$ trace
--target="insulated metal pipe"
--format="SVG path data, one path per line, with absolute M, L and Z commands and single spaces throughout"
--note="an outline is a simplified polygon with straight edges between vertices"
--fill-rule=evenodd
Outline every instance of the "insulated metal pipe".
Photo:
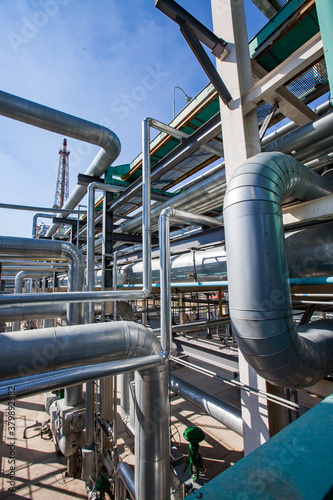
M 241 412 L 231 405 L 203 391 L 197 387 L 171 374 L 170 377 L 170 386 L 172 390 L 183 398 L 189 401 L 216 420 L 241 436 L 243 435 L 243 423 L 241 415 Z
M 151 291 L 151 214 L 150 210 L 151 204 L 151 195 L 150 197 L 151 185 L 150 174 L 151 166 L 149 146 L 149 119 L 143 120 L 143 211 L 142 224 L 144 274 L 143 279 L 143 289 L 139 291 L 131 291 L 131 299 L 145 299 L 150 295 Z M 11 296 L 11 300 L 6 305 L 25 303 L 36 303 L 59 302 L 78 303 L 94 301 L 94 302 L 110 300 L 128 300 L 128 292 L 120 291 L 104 291 L 102 292 L 89 292 L 45 294 L 39 294 L 36 302 L 32 302 L 32 298 L 29 295 L 25 294 L 20 297 Z M 0 307 L 5 305 L 5 297 L 0 297 Z M 45 240 L 37 240 L 42 242 Z
M 124 462 L 120 462 L 118 465 L 117 471 L 119 475 L 123 481 L 132 499 L 133 500 L 135 500 L 135 490 L 134 473 L 132 467 L 128 464 Z
M 293 316 L 288 277 L 289 277 L 284 239 L 282 213 L 282 199 L 289 196 L 305 201 L 329 195 L 333 193 L 333 185 L 292 158 L 280 153 L 263 153 L 251 158 L 237 169 L 229 183 L 225 197 L 224 216 L 228 263 L 229 291 L 229 304 L 232 327 L 239 346 L 249 364 L 255 369 L 260 376 L 279 386 L 299 388 L 313 385 L 333 370 L 333 333 L 327 327 L 321 328 L 319 323 L 308 325 L 308 334 L 297 332 Z
M 95 215 L 95 193 L 96 189 L 107 192 L 120 192 L 123 188 L 110 185 L 106 185 L 97 182 L 89 183 L 88 189 L 87 226 L 87 291 L 94 292 L 95 286 L 95 225 L 94 221 Z M 86 424 L 85 441 L 83 452 L 83 460 L 84 462 L 86 450 L 91 450 L 94 448 L 95 434 L 95 382 L 86 382 L 86 407 L 85 420 Z M 87 323 L 94 323 L 95 319 L 95 311 L 94 302 L 87 303 Z M 87 474 L 86 481 L 96 480 L 95 459 L 88 462 L 91 463 L 91 469 Z M 87 466 L 82 469 L 86 472 Z M 104 398 L 104 394 L 101 394 L 101 398 Z
M 188 206 L 192 201 L 196 206 L 200 206 L 205 199 L 214 189 L 214 193 L 219 192 L 218 202 L 221 206 L 221 193 L 224 189 L 226 184 L 224 169 L 211 176 L 204 177 L 204 180 L 199 181 L 173 198 L 162 203 L 151 209 L 151 219 L 157 219 L 164 208 L 172 207 L 177 208 L 182 207 L 183 210 L 188 210 Z M 139 228 L 143 217 L 141 215 L 127 222 L 120 228 L 115 230 L 117 232 L 129 232 L 134 231 Z M 215 202 L 218 197 L 214 194 Z
M 319 226 L 306 228 L 285 235 L 289 274 L 291 278 L 301 277 L 329 276 L 333 275 L 333 241 L 331 237 L 333 230 L 333 223 L 329 222 Z M 195 272 L 196 281 L 206 283 L 210 280 L 215 283 L 219 280 L 227 280 L 227 260 L 224 244 L 215 247 L 171 256 L 171 280 L 175 287 L 177 282 L 184 283 L 188 278 L 188 287 L 192 284 Z M 117 270 L 119 285 L 134 284 L 142 284 L 143 262 L 136 262 L 122 265 Z M 152 259 L 152 284 L 158 284 L 160 280 L 160 259 Z
M 32 229 L 32 237 L 35 238 L 36 238 L 37 228 L 37 219 L 40 217 L 48 218 L 53 219 L 55 215 L 53 214 L 48 214 L 39 212 L 35 214 L 34 214 L 33 218 Z
M 1 335 L 0 342 L 2 357 L 0 368 L 0 376 L 2 380 L 25 375 L 30 375 L 68 368 L 90 363 L 100 363 L 127 358 L 160 353 L 160 343 L 154 334 L 142 325 L 131 322 L 119 321 L 86 325 L 78 325 L 35 330 L 31 330 L 28 335 L 24 332 L 6 332 Z
M 38 319 L 42 319 L 65 318 L 67 313 L 67 308 L 66 304 L 45 304 L 42 308 L 39 306 L 18 306 L 0 309 L 0 322 L 13 322 L 13 331 L 19 331 L 18 330 L 19 328 L 15 323 L 19 324 L 20 321 L 26 321 Z M 16 326 L 16 329 L 14 330 L 14 325 Z
M 319 140 L 333 134 L 333 113 L 329 114 L 319 118 L 278 139 L 263 147 L 263 152 L 269 152 L 278 151 L 284 153 L 290 153 L 293 151 L 297 151 L 306 146 L 313 144 Z
M 152 355 L 142 357 L 102 363 L 83 365 L 76 367 L 43 373 L 39 373 L 29 376 L 18 377 L 0 382 L 0 402 L 8 401 L 9 387 L 15 386 L 15 392 L 16 396 L 24 397 L 48 391 L 55 391 L 74 384 L 79 384 L 83 381 L 91 381 L 103 377 L 113 376 L 128 371 L 138 370 L 144 368 L 159 366 L 163 361 L 160 355 Z
M 135 455 L 136 499 L 143 500 L 150 498 L 156 500 L 167 500 L 169 496 L 169 434 L 168 365 L 161 351 L 161 344 L 151 330 L 141 325 L 130 322 L 112 322 L 32 331 L 30 336 L 17 332 L 3 334 L 0 339 L 4 360 L 0 367 L 0 376 L 4 379 L 19 375 L 36 377 L 36 372 L 42 373 L 69 368 L 93 362 L 109 362 L 132 357 L 148 356 L 147 365 L 149 367 L 149 358 L 158 355 L 159 359 L 159 366 L 151 368 L 142 368 L 141 372 L 136 372 L 136 388 Z M 82 379 L 86 379 L 84 369 L 81 374 Z M 137 369 L 134 362 L 131 369 Z
M 83 255 L 75 246 L 69 243 L 61 241 L 10 237 L 0 236 L 0 254 L 9 255 L 14 255 L 19 258 L 30 257 L 37 259 L 42 259 L 46 258 L 55 259 L 64 259 L 68 261 L 69 291 L 83 291 L 84 281 L 84 272 L 85 268 Z M 68 304 L 68 320 L 69 324 L 81 324 L 84 320 L 82 306 L 78 305 Z M 39 298 L 50 294 L 39 294 L 32 295 L 22 294 L 18 294 L 18 305 L 28 303 L 24 298 L 25 296 Z M 63 302 L 69 302 L 68 300 Z
M 0 92 L 0 114 L 19 121 L 60 134 L 100 146 L 101 149 L 84 174 L 94 176 L 101 176 L 109 166 L 120 155 L 120 142 L 117 136 L 110 130 L 102 126 L 53 109 L 4 92 Z M 70 214 L 86 193 L 86 187 L 77 185 L 63 207 L 62 208 L 67 210 L 66 215 Z M 46 236 L 51 237 L 56 231 L 60 224 L 53 224 L 48 231 Z
M 33 278 L 42 278 L 47 275 L 49 276 L 53 274 L 51 273 L 35 271 L 22 271 L 17 274 L 15 278 L 14 293 L 18 294 L 22 293 L 22 288 L 24 279 Z M 12 328 L 13 331 L 17 331 L 20 330 L 20 320 L 16 319 L 13 323 Z M 38 307 L 34 306 L 30 306 L 35 312 Z M 43 312 L 41 307 L 39 307 L 40 312 Z M 16 308 L 10 308 L 14 310 Z M 35 318 L 39 318 L 36 315 Z M 21 307 L 20 309 L 25 309 Z M 57 317 L 56 315 L 52 317 Z M 50 306 L 49 309 L 50 312 Z M 59 311 L 59 306 L 58 309 Z M 30 311 L 31 313 L 31 308 Z M 49 317 L 51 316 L 46 316 Z

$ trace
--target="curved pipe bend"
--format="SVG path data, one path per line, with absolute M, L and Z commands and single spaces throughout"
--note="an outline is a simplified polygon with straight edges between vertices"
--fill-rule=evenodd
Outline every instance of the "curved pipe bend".
M 333 185 L 292 158 L 281 153 L 260 153 L 247 161 L 237 169 L 229 183 L 224 202 L 224 216 L 229 284 L 230 314 L 233 330 L 237 338 L 238 344 L 247 361 L 260 376 L 279 386 L 299 388 L 311 386 L 333 371 L 333 322 L 317 322 L 307 326 L 307 331 L 298 333 L 294 322 L 288 277 L 288 270 L 282 218 L 282 199 L 289 196 L 305 201 L 325 196 L 333 193 Z

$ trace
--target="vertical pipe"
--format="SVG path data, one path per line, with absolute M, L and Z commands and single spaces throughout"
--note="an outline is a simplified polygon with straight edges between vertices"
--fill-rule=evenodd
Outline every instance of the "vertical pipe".
M 94 291 L 95 284 L 94 271 L 95 249 L 94 250 L 95 240 L 95 228 L 94 217 L 95 195 L 95 183 L 91 183 L 88 187 L 88 191 L 87 226 L 87 291 Z M 87 323 L 93 323 L 94 321 L 95 309 L 93 301 L 87 304 Z
M 151 291 L 152 274 L 151 267 L 151 184 L 150 173 L 151 169 L 150 148 L 150 119 L 146 118 L 143 122 L 142 128 L 143 164 L 143 170 L 142 174 L 143 184 L 143 202 L 142 200 L 143 208 L 142 235 L 143 254 L 145 257 L 143 279 L 143 286 L 145 290 Z
M 116 290 L 117 290 L 117 251 L 115 251 L 113 255 L 113 289 Z M 116 321 L 117 319 L 117 301 L 114 301 L 113 304 L 113 320 Z
M 170 219 L 173 209 L 164 209 L 160 215 L 159 224 L 159 240 L 160 262 L 160 275 L 161 319 L 161 335 L 162 349 L 167 355 L 170 351 L 172 330 L 171 313 L 171 277 L 170 254 Z
M 168 376 L 168 361 L 163 365 L 152 369 L 135 372 L 136 408 L 135 433 L 135 488 L 136 500 L 170 500 L 169 476 L 170 472 L 169 419 Z

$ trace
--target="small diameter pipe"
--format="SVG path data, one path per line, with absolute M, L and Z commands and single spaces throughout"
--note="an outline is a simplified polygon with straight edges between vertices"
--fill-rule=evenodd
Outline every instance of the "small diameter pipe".
M 123 190 L 123 187 L 115 186 L 94 182 L 88 185 L 88 211 L 87 218 L 88 216 L 87 227 L 87 291 L 94 291 L 95 285 L 95 223 L 94 219 L 95 205 L 95 191 L 98 190 L 106 192 L 119 192 Z M 94 306 L 93 302 L 89 302 L 87 309 L 87 322 L 90 323 L 94 322 Z
M 163 361 L 160 355 L 152 355 L 150 356 L 127 359 L 118 361 L 84 365 L 77 366 L 72 368 L 53 371 L 10 379 L 0 382 L 0 402 L 8 401 L 10 389 L 9 388 L 15 386 L 15 393 L 17 397 L 25 397 L 45 392 L 54 391 L 69 386 L 82 383 L 82 381 L 92 381 L 102 377 L 107 377 L 135 370 L 147 369 L 159 366 Z
M 161 345 L 166 357 L 169 357 L 172 339 L 171 301 L 171 275 L 170 252 L 170 220 L 185 221 L 192 221 L 201 224 L 214 227 L 221 226 L 222 221 L 208 217 L 192 214 L 171 208 L 166 208 L 161 213 L 159 220 L 159 242 L 160 264 L 160 277 L 161 281 L 160 285 L 161 291 Z
M 113 288 L 115 292 L 117 289 L 117 252 L 116 250 L 113 254 Z M 116 321 L 117 319 L 117 303 L 115 300 L 113 303 L 113 320 Z
M 243 436 L 243 423 L 240 411 L 228 404 L 194 386 L 171 374 L 170 379 L 170 386 L 173 391 L 199 408 L 216 420 L 241 436 Z
M 27 211 L 31 211 L 36 212 L 36 211 L 43 212 L 47 212 L 55 214 L 60 213 L 64 213 L 68 214 L 69 211 L 64 209 L 54 208 L 42 207 L 34 206 L 30 206 L 14 204 L 8 204 L 0 203 L 0 209 L 10 209 Z M 84 214 L 87 212 L 83 210 L 70 210 L 70 213 L 75 214 Z
M 120 462 L 118 465 L 117 472 L 121 478 L 132 499 L 133 500 L 137 499 L 136 498 L 135 493 L 135 486 L 134 473 L 132 467 L 128 464 L 124 462 Z
M 91 182 L 88 187 L 87 228 L 87 291 L 94 292 L 95 286 L 95 198 L 95 194 L 96 190 L 107 192 L 119 192 L 124 188 L 111 185 L 104 184 L 96 182 Z M 83 460 L 85 459 L 87 450 L 93 450 L 95 458 L 87 461 L 86 465 L 83 469 L 88 477 L 83 477 L 89 484 L 91 480 L 96 480 L 97 471 L 95 466 L 96 462 L 96 450 L 94 449 L 95 433 L 95 381 L 86 382 L 86 408 L 85 417 L 86 427 Z M 95 319 L 95 311 L 94 302 L 87 303 L 87 323 L 94 323 Z M 90 470 L 87 473 L 88 464 L 91 464 Z M 102 399 L 105 394 L 101 394 Z
M 268 400 L 292 410 L 305 412 L 308 411 L 308 408 L 299 405 L 283 398 L 281 398 L 265 391 L 251 387 L 235 380 L 221 375 L 217 373 L 197 365 L 196 365 L 178 357 L 171 356 L 170 359 L 176 363 L 189 368 L 193 370 L 215 379 L 220 380 L 232 386 L 235 386 L 247 392 L 262 396 Z
M 32 238 L 36 238 L 37 234 L 37 219 L 40 217 L 48 218 L 52 219 L 54 218 L 54 214 L 49 214 L 38 212 L 40 213 L 36 213 L 33 217 L 32 230 Z

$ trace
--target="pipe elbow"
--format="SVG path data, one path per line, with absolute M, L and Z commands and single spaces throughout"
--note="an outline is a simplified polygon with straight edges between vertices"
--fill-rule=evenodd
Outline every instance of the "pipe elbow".
M 167 207 L 163 209 L 160 214 L 160 218 L 166 218 L 170 219 L 174 215 L 175 211 L 176 210 L 172 207 Z
M 121 144 L 119 139 L 117 135 L 111 130 L 103 126 L 102 125 L 100 129 L 101 131 L 101 139 L 99 145 L 101 147 L 106 151 L 113 157 L 114 157 L 112 161 L 114 161 L 119 155 L 121 151 Z
M 292 158 L 280 153 L 260 153 L 248 160 L 236 170 L 228 185 L 224 206 L 224 214 L 229 290 L 230 315 L 233 328 L 240 349 L 251 366 L 263 377 L 276 385 L 288 387 L 304 387 L 312 385 L 332 371 L 333 365 L 333 333 L 326 335 L 323 341 L 323 334 L 300 335 L 297 331 L 293 316 L 289 284 L 289 275 L 282 217 L 282 199 L 287 196 L 292 196 L 303 201 L 321 197 L 333 192 L 333 185 Z

